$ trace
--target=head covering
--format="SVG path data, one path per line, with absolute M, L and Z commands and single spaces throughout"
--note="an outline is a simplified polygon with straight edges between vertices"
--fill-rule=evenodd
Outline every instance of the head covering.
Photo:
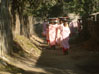
M 49 23 L 53 23 L 52 20 L 52 18 L 48 18 Z
M 61 19 L 64 21 L 62 22 L 67 22 L 69 21 L 65 18 Z
M 49 18 L 49 22 L 56 23 L 58 23 L 58 18 Z

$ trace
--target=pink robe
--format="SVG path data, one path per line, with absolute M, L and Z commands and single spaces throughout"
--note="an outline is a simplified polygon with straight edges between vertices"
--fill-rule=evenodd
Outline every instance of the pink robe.
M 49 28 L 47 28 L 46 31 L 46 38 L 48 45 L 49 43 Z
M 70 31 L 69 27 L 65 27 L 62 25 L 49 25 L 49 26 L 47 30 L 47 36 L 46 37 L 48 42 L 51 46 L 56 45 L 56 43 L 61 45 L 62 47 L 63 48 L 64 48 L 63 52 L 65 49 L 69 49 L 69 44 L 68 40 L 69 42 L 69 37 Z
M 71 34 L 74 35 L 78 33 L 78 25 L 77 21 L 73 22 L 70 22 L 69 26 L 71 31 Z
M 69 45 L 69 39 L 70 31 L 69 27 L 65 27 L 63 26 L 61 30 L 61 44 L 62 48 L 66 50 L 67 48 L 68 50 L 70 46 Z
M 48 29 L 48 31 L 47 40 L 48 40 L 50 45 L 52 46 L 56 44 L 56 31 L 57 25 L 50 25 Z
M 56 42 L 59 46 L 60 45 L 61 39 L 61 33 L 62 25 L 57 25 L 56 34 Z

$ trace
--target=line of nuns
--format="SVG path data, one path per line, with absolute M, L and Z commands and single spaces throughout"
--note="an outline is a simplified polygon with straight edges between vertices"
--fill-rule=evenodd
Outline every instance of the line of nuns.
M 42 31 L 43 36 L 46 36 L 47 43 L 48 43 L 50 47 L 54 47 L 54 50 L 56 45 L 61 47 L 62 50 L 64 55 L 67 55 L 68 53 L 69 47 L 70 49 L 69 41 L 69 37 L 71 32 L 70 28 L 68 24 L 68 19 L 70 18 L 66 17 L 61 17 L 57 18 L 49 18 L 48 20 L 44 20 L 43 27 L 43 33 Z

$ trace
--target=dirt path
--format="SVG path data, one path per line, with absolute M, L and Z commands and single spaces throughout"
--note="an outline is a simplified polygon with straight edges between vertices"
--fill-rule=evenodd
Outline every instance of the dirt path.
M 43 70 L 47 72 L 44 74 L 99 74 L 98 68 L 99 70 L 99 63 L 98 65 L 99 59 L 98 59 L 99 57 L 99 53 L 94 52 L 92 51 L 88 51 L 84 48 L 82 44 L 72 44 L 70 49 L 69 51 L 69 55 L 63 55 L 62 50 L 59 48 L 58 48 L 55 50 L 54 51 L 51 47 L 50 49 L 47 44 L 42 41 L 40 42 L 38 42 L 37 45 L 41 48 L 42 52 L 40 57 L 38 59 L 34 67 L 43 69 Z M 36 40 L 37 42 L 37 39 Z
M 35 66 L 38 67 L 42 68 L 46 71 L 51 73 L 49 74 L 99 74 L 99 70 L 98 72 L 99 66 L 99 58 L 98 60 L 99 56 L 99 53 L 91 51 L 88 51 L 88 50 L 84 48 L 82 44 L 71 44 L 71 47 L 69 51 L 69 55 L 63 55 L 62 50 L 59 48 L 58 48 L 55 50 L 54 50 L 43 44 L 43 46 L 41 43 L 42 48 L 41 46 L 42 50 L 42 53 L 37 62 Z
M 37 63 L 38 67 L 42 67 L 46 69 L 44 70 L 51 72 L 53 74 L 98 74 L 99 72 L 97 72 L 99 67 L 99 66 L 99 64 L 97 64 L 98 66 L 95 65 L 94 63 L 98 63 L 99 61 L 99 60 L 97 60 L 99 56 L 95 53 L 94 55 L 92 52 L 86 51 L 79 47 L 77 48 L 76 46 L 72 46 L 72 47 L 69 52 L 69 55 L 63 55 L 62 50 L 60 49 L 53 50 L 49 49 L 50 50 L 46 49 L 43 49 L 43 50 L 42 54 Z M 98 67 L 97 69 L 96 71 L 96 66 L 97 68 Z
M 58 48 L 54 50 L 53 49 L 48 47 L 48 45 L 41 40 L 37 39 L 36 38 L 38 37 L 32 39 L 32 40 L 38 48 L 40 48 L 42 52 L 40 56 L 34 60 L 35 59 L 31 57 L 27 58 L 21 58 L 16 60 L 12 59 L 10 62 L 10 63 L 18 68 L 23 69 L 21 70 L 16 73 L 10 72 L 10 73 L 0 71 L 0 74 L 99 74 L 99 53 L 94 52 L 90 51 L 87 51 L 84 47 L 83 49 L 83 45 L 79 44 L 78 45 L 76 44 L 72 44 L 68 55 L 63 55 L 62 50 L 59 48 Z M 11 62 L 12 60 L 12 64 Z

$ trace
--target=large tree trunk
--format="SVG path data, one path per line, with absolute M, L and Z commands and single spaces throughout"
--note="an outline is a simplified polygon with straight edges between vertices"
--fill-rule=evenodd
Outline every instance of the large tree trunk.
M 12 44 L 13 40 L 11 28 L 11 20 L 9 12 L 8 5 L 9 0 L 1 0 L 0 7 L 0 58 L 1 58 L 6 55 L 8 54 L 8 56 L 11 52 L 12 48 Z

